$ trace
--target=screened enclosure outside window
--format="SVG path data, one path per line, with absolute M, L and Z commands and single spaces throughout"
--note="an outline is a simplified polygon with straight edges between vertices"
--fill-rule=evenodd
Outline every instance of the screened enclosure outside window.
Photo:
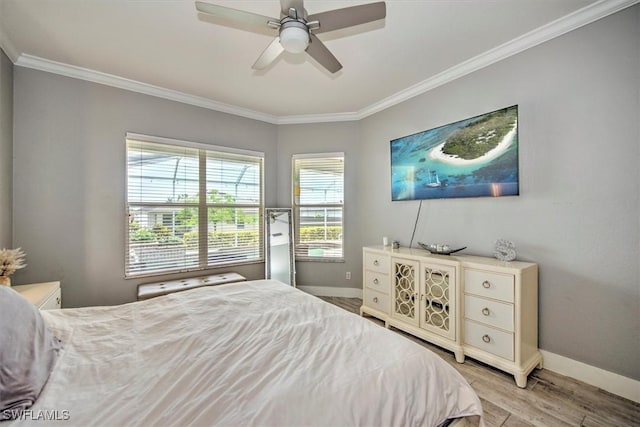
M 127 134 L 127 211 L 128 215 L 126 247 L 125 276 L 132 277 L 257 262 L 263 260 L 261 215 L 263 204 L 263 154 L 259 153 L 140 135 Z
M 344 182 L 344 153 L 326 153 L 324 154 L 293 155 L 293 203 L 295 215 L 295 230 L 296 250 L 295 254 L 297 260 L 344 261 L 343 244 Z

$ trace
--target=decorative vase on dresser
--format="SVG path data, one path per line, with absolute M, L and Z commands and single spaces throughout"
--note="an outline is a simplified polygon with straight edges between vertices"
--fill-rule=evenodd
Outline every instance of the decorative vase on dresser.
M 538 282 L 537 263 L 500 261 L 493 258 L 461 255 L 455 256 L 436 255 L 421 249 L 400 248 L 396 249 L 378 246 L 363 248 L 363 305 L 360 310 L 361 315 L 368 314 L 384 321 L 386 327 L 395 327 L 453 352 L 458 362 L 463 363 L 466 355 L 514 375 L 517 386 L 526 388 L 527 376 L 537 366 L 542 368 L 542 356 L 538 349 L 538 311 L 537 292 Z
M 11 286 L 11 280 L 9 276 L 0 276 L 0 286 Z

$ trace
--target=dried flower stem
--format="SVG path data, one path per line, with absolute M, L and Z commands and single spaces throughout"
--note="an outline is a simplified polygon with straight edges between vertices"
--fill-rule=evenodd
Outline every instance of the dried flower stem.
M 19 269 L 26 267 L 25 259 L 25 255 L 21 248 L 13 249 L 5 249 L 3 248 L 0 252 L 0 276 L 9 276 Z

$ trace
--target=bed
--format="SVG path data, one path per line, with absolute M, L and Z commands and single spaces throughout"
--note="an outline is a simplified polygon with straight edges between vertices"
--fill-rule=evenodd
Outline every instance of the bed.
M 1 427 L 44 424 L 40 417 L 49 417 L 48 424 L 69 426 L 438 426 L 459 419 L 482 425 L 480 401 L 470 386 L 453 367 L 425 348 L 372 322 L 277 281 L 259 280 L 190 290 L 118 306 L 55 310 L 42 312 L 45 323 L 62 344 L 47 382 L 25 418 L 1 423 Z

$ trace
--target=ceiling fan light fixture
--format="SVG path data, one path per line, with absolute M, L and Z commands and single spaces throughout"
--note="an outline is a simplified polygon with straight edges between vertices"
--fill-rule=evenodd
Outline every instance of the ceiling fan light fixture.
M 309 36 L 307 28 L 304 24 L 297 22 L 291 22 L 284 25 L 283 26 L 280 31 L 280 42 L 285 51 L 292 53 L 300 53 L 306 50 L 309 44 Z
M 296 54 L 305 52 L 325 69 L 332 74 L 341 70 L 342 66 L 338 60 L 317 36 L 317 34 L 355 26 L 383 19 L 387 16 L 385 2 L 381 1 L 326 11 L 316 14 L 308 15 L 304 7 L 304 0 L 280 0 L 281 9 L 279 19 L 208 3 L 200 0 L 195 1 L 198 12 L 217 17 L 237 25 L 241 28 L 262 33 L 265 29 L 278 29 L 279 35 L 273 39 L 251 68 L 258 70 L 264 69 L 271 64 L 285 51 Z

